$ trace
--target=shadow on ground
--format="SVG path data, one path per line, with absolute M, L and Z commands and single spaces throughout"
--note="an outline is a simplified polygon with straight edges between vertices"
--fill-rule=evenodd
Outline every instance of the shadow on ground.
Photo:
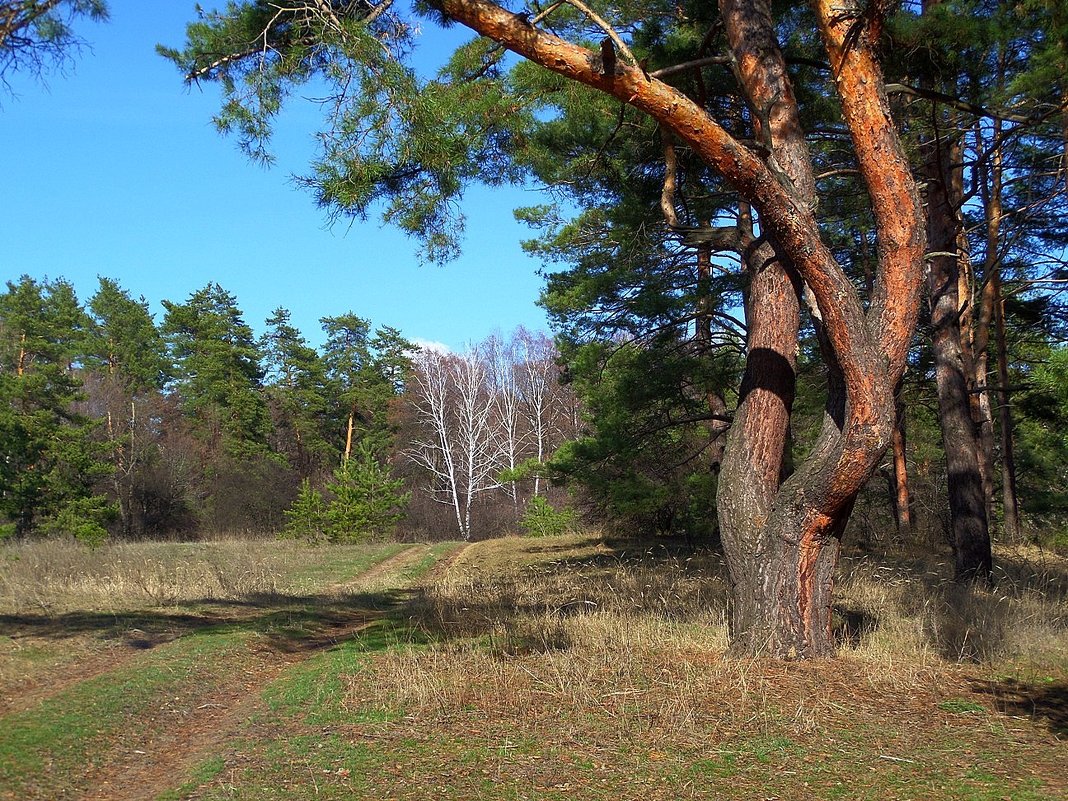
M 1028 717 L 1046 723 L 1053 734 L 1060 736 L 1068 735 L 1068 682 L 1026 682 L 1010 678 L 996 681 L 974 681 L 972 685 L 975 692 L 990 696 L 997 711 L 1007 715 Z
M 209 598 L 183 604 L 180 610 L 137 610 L 113 612 L 79 611 L 60 614 L 0 614 L 0 632 L 15 639 L 31 637 L 60 641 L 68 638 L 87 635 L 122 644 L 134 649 L 147 650 L 190 634 L 221 633 L 244 631 L 260 634 L 271 649 L 290 654 L 319 650 L 332 645 L 355 629 L 395 613 L 409 601 L 411 593 L 408 589 L 346 595 L 294 595 L 274 594 L 222 600 Z

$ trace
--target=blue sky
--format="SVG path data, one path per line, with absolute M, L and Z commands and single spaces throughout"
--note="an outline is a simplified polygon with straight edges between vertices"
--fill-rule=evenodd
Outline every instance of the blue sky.
M 499 329 L 545 328 L 545 315 L 535 304 L 541 285 L 536 262 L 523 254 L 518 243 L 531 233 L 512 219 L 512 208 L 546 202 L 537 189 L 475 189 L 463 203 L 468 229 L 461 258 L 443 267 L 420 263 L 416 243 L 374 219 L 350 225 L 346 220 L 331 226 L 310 195 L 293 184 L 291 175 L 303 172 L 313 153 L 312 135 L 320 119 L 315 105 L 295 99 L 278 123 L 274 149 L 278 162 L 269 170 L 248 162 L 233 140 L 219 136 L 210 122 L 219 100 L 216 86 L 186 88 L 176 68 L 153 52 L 157 43 L 180 47 L 193 12 L 193 0 L 110 0 L 111 20 L 104 24 L 79 23 L 79 32 L 91 45 L 63 75 L 49 75 L 44 85 L 21 74 L 7 75 L 14 94 L 0 94 L 0 164 L 4 185 L 4 208 L 0 216 L 0 281 L 23 276 L 70 279 L 84 302 L 96 291 L 98 274 L 118 280 L 133 296 L 144 296 L 160 319 L 163 299 L 180 301 L 212 281 L 235 294 L 247 322 L 260 332 L 265 318 L 280 304 L 291 310 L 293 321 L 314 345 L 321 341 L 318 318 L 352 311 L 378 325 L 394 325 L 410 338 L 442 342 L 456 350 Z M 447 40 L 428 30 L 420 58 L 446 57 Z

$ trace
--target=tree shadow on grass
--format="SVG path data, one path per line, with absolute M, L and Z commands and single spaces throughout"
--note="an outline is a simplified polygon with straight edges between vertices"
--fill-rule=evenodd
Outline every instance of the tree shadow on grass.
M 186 636 L 245 632 L 259 634 L 270 648 L 288 654 L 311 652 L 330 647 L 370 624 L 396 614 L 410 599 L 410 591 L 396 590 L 346 595 L 301 595 L 267 594 L 235 599 L 207 598 L 182 604 L 182 610 L 77 611 L 58 614 L 0 614 L 0 633 L 13 639 L 36 638 L 58 641 L 86 635 L 139 650 L 148 650 Z
M 1068 735 L 1068 681 L 1027 682 L 1012 678 L 991 681 L 972 681 L 972 687 L 975 692 L 991 696 L 995 709 L 1003 714 L 1028 717 L 1045 723 L 1053 734 L 1062 737 Z

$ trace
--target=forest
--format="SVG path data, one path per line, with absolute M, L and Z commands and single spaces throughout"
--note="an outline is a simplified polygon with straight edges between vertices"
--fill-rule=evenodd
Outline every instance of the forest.
M 376 328 L 353 312 L 321 319 L 324 344 L 314 349 L 280 306 L 255 338 L 234 297 L 216 283 L 164 304 L 163 319 L 108 278 L 85 303 L 65 281 L 11 280 L 0 300 L 4 457 L 0 498 L 5 538 L 63 534 L 86 540 L 287 534 L 312 540 L 461 538 L 599 525 L 612 532 L 718 543 L 731 567 L 736 647 L 795 658 L 830 654 L 831 580 L 843 537 L 948 545 L 958 581 L 989 581 L 994 541 L 1065 547 L 1068 353 L 1065 348 L 1066 24 L 1064 10 L 1054 1 L 790 7 L 726 0 L 717 8 L 652 3 L 639 9 L 597 9 L 572 0 L 518 14 L 483 0 L 442 0 L 412 9 L 352 2 L 242 3 L 197 12 L 184 47 L 159 46 L 187 82 L 218 83 L 223 102 L 214 123 L 253 159 L 269 160 L 272 123 L 306 83 L 324 96 L 320 156 L 301 180 L 329 215 L 360 219 L 372 210 L 414 236 L 429 260 L 448 261 L 463 247 L 463 190 L 474 183 L 537 182 L 555 202 L 515 212 L 534 232 L 525 247 L 542 258 L 553 337 L 519 330 L 451 355 L 415 350 L 391 327 Z M 39 69 L 68 56 L 79 17 L 105 17 L 106 3 L 8 4 L 3 31 L 7 62 Z M 409 65 L 416 19 L 467 26 L 478 34 L 430 78 Z
M 580 415 L 574 394 L 559 383 L 558 355 L 549 337 L 518 329 L 506 338 L 498 334 L 460 354 L 416 348 L 388 325 L 377 329 L 353 313 L 321 319 L 324 344 L 317 350 L 291 325 L 289 312 L 278 307 L 256 338 L 232 295 L 215 283 L 192 293 L 184 303 L 162 301 L 167 312 L 157 326 L 144 302 L 107 278 L 84 306 L 63 279 L 41 283 L 25 276 L 0 296 L 4 338 L 4 537 L 67 535 L 94 545 L 106 540 L 191 539 L 219 536 L 293 536 L 313 541 L 480 539 L 520 531 L 528 511 L 541 527 L 552 521 L 567 528 L 566 492 L 549 485 L 544 465 L 560 445 L 575 439 Z M 555 514 L 546 495 L 562 506 Z

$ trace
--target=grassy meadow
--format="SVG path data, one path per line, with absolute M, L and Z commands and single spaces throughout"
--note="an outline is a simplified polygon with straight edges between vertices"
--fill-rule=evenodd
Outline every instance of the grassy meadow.
M 92 551 L 56 540 L 0 548 L 0 799 L 586 799 L 1051 799 L 1068 793 L 1068 560 L 1036 549 L 999 550 L 997 580 L 992 590 L 957 587 L 935 558 L 901 554 L 846 553 L 841 562 L 836 609 L 842 655 L 835 661 L 795 664 L 725 658 L 728 585 L 723 560 L 714 552 L 609 540 L 590 534 L 558 538 L 494 540 L 467 546 L 457 543 L 313 547 L 275 542 L 158 543 L 111 545 Z

